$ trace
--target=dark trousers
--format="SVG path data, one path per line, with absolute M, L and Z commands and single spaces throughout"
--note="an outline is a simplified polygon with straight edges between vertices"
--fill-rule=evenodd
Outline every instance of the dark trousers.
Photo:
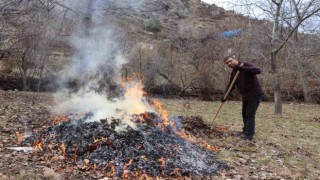
M 243 122 L 244 124 L 243 129 L 243 133 L 247 136 L 252 138 L 255 132 L 255 115 L 259 105 L 262 98 L 262 95 L 258 95 L 254 96 L 249 98 L 250 99 L 243 100 L 242 109 Z

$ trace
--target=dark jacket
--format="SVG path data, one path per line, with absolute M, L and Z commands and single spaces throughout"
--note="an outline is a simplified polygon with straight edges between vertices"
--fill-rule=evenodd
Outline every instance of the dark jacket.
M 263 91 L 261 86 L 258 80 L 256 75 L 261 73 L 261 72 L 260 68 L 256 67 L 253 65 L 247 62 L 239 62 L 238 66 L 236 66 L 233 70 L 231 74 L 230 81 L 227 87 L 227 89 L 228 89 L 238 69 L 240 73 L 237 80 L 236 80 L 235 85 L 232 89 L 232 91 L 236 85 L 238 89 L 238 90 L 242 97 L 242 100 L 246 100 L 254 96 L 263 94 Z M 240 64 L 244 64 L 241 67 Z

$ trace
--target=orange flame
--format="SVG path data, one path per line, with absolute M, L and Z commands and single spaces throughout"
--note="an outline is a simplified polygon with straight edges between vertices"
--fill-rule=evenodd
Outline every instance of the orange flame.
M 130 167 L 131 163 L 132 165 L 133 159 L 129 159 L 131 160 L 127 163 L 126 162 L 123 168 L 123 170 L 126 170 L 129 165 Z
M 186 139 L 191 142 L 195 142 L 196 140 L 194 139 L 197 139 L 193 136 L 189 134 L 186 134 L 186 133 L 182 131 L 179 131 L 175 133 L 180 137 L 184 139 Z
M 14 133 L 16 134 L 17 140 L 20 145 L 25 139 L 24 135 L 23 137 L 19 132 Z
M 144 113 L 143 112 L 142 117 L 147 119 L 151 119 L 151 118 L 148 113 Z M 144 120 L 144 119 L 143 118 L 143 120 Z
M 85 163 L 83 167 L 81 168 L 84 169 L 89 169 L 90 167 L 89 162 L 91 161 L 88 159 L 84 159 L 84 163 Z
M 207 149 L 212 151 L 217 152 L 219 151 L 219 148 L 214 146 L 209 145 L 207 142 L 205 142 L 201 144 L 201 146 Z
M 166 126 L 170 125 L 174 125 L 169 121 L 168 116 L 169 115 L 168 111 L 163 108 L 163 106 L 160 101 L 156 100 L 155 101 L 154 99 L 153 104 L 158 111 L 160 113 L 163 120 L 163 124 Z
M 122 177 L 124 179 L 129 179 L 130 171 L 126 170 L 125 170 Z
M 124 95 L 125 95 L 125 97 L 131 96 L 135 96 L 137 94 L 147 95 L 145 94 L 147 93 L 142 90 L 142 83 L 140 80 L 139 83 L 136 85 L 127 89 Z
M 144 148 L 143 144 L 139 144 L 138 149 L 139 150 L 145 149 Z
M 65 158 L 66 152 L 66 148 L 64 143 L 63 141 L 60 147 L 61 149 L 62 156 Z
M 111 171 L 107 173 L 108 178 L 109 177 L 113 177 L 116 173 L 115 166 L 112 166 Z
M 106 137 L 102 137 L 104 138 L 97 139 L 94 137 L 93 136 L 94 142 L 92 143 L 97 143 L 101 141 L 105 141 L 109 139 Z
M 110 165 L 110 163 L 108 163 L 102 168 L 102 172 L 103 171 L 109 167 Z
M 216 127 L 218 128 L 218 129 L 223 132 L 223 131 L 227 131 L 228 129 L 228 128 L 221 125 L 220 125 Z
M 43 141 L 42 140 L 38 142 L 36 142 L 35 141 L 34 146 L 42 151 L 43 151 L 42 145 L 43 147 Z

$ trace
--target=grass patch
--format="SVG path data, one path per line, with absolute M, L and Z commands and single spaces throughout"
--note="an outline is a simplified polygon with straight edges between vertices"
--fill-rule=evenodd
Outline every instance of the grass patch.
M 274 103 L 262 102 L 256 114 L 256 133 L 254 138 L 257 144 L 257 147 L 250 147 L 245 144 L 239 142 L 239 138 L 231 136 L 219 139 L 207 139 L 222 147 L 219 158 L 231 164 L 235 164 L 239 161 L 238 154 L 255 155 L 254 161 L 259 168 L 267 165 L 270 171 L 276 172 L 280 169 L 286 168 L 281 177 L 294 178 L 307 178 L 311 179 L 320 177 L 319 167 L 320 161 L 320 148 L 319 150 L 320 135 L 319 131 L 320 127 L 320 123 L 311 121 L 315 117 L 320 117 L 320 105 L 308 104 L 299 104 L 287 103 L 283 104 L 283 116 L 274 116 Z M 217 110 L 221 102 L 207 102 L 191 100 L 170 100 L 164 99 L 163 103 L 172 116 L 182 115 L 185 116 L 194 116 L 201 115 L 206 122 L 211 123 Z M 217 118 L 212 124 L 226 126 L 231 131 L 242 131 L 241 102 L 235 101 L 231 101 L 224 104 Z M 184 108 L 185 103 L 191 104 L 191 108 Z

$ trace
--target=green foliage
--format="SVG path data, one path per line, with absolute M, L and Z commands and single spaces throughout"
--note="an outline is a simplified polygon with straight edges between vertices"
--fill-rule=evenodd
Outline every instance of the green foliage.
M 162 24 L 161 23 L 158 18 L 154 17 L 156 16 L 151 15 L 147 22 L 145 23 L 144 27 L 147 31 L 155 33 L 160 32 L 163 28 Z

